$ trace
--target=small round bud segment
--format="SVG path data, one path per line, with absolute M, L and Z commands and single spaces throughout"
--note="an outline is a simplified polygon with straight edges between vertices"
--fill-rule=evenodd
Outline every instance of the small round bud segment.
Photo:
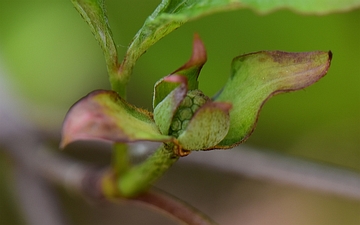
M 180 134 L 185 130 L 192 117 L 197 110 L 209 100 L 210 99 L 199 90 L 195 89 L 197 90 L 190 90 L 187 94 L 186 96 L 180 104 L 174 116 L 170 127 L 169 134 L 176 137 Z
M 190 108 L 193 104 L 193 102 L 191 98 L 187 95 L 183 100 L 181 104 L 183 107 L 187 107 Z
M 192 116 L 193 113 L 191 108 L 182 108 L 180 109 L 179 109 L 177 114 L 178 114 L 180 120 L 182 121 L 186 120 L 190 120 Z
M 171 130 L 176 131 L 178 131 L 182 129 L 182 124 L 180 120 L 178 119 L 174 119 L 172 122 L 171 126 Z

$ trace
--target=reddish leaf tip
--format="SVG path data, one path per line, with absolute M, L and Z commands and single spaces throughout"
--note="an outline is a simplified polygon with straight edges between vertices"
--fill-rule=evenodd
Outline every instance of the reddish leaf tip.
M 211 104 L 215 107 L 220 109 L 224 111 L 225 112 L 229 112 L 232 108 L 232 104 L 227 102 L 212 102 Z
M 331 61 L 333 56 L 333 54 L 331 50 L 329 52 L 328 50 L 329 60 L 330 61 Z
M 194 66 L 198 66 L 200 70 L 202 66 L 206 63 L 207 59 L 207 55 L 205 46 L 197 33 L 194 34 L 193 44 L 193 48 L 192 55 L 189 61 L 181 67 L 172 73 L 173 74 L 178 73 L 176 72 L 181 71 L 190 68 Z
M 171 75 L 164 77 L 164 81 L 169 82 L 176 83 L 187 84 L 187 79 L 186 77 L 181 75 L 180 75 L 175 74 Z
M 193 50 L 192 57 L 189 61 L 196 62 L 196 64 L 204 64 L 207 60 L 207 55 L 205 46 L 200 37 L 196 32 L 194 35 L 193 46 Z

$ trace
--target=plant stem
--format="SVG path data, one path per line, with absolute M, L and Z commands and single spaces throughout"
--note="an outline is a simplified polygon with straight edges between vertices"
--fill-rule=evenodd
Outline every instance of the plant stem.
M 163 191 L 152 188 L 153 189 L 129 200 L 130 203 L 139 203 L 144 204 L 147 206 L 152 206 L 153 208 L 166 213 L 181 222 L 188 225 L 218 225 L 208 217 L 198 210 L 181 200 Z
M 126 144 L 120 143 L 115 143 L 113 146 L 113 155 L 112 153 L 113 159 L 113 164 L 112 166 L 115 171 L 116 175 L 120 176 L 126 172 L 130 167 L 130 162 L 129 158 L 128 147 Z
M 152 183 L 156 180 L 168 170 L 170 166 L 178 160 L 179 156 L 175 154 L 173 148 L 175 146 L 171 145 L 162 144 L 149 158 L 139 165 L 133 167 L 127 171 L 127 172 L 120 176 L 117 182 L 117 186 L 120 193 L 123 197 L 134 197 L 138 195 L 148 189 Z
M 128 76 L 127 74 L 121 74 L 116 71 L 116 74 L 115 72 L 109 75 L 110 77 L 109 76 L 111 87 L 111 89 L 115 91 L 124 99 L 127 97 L 126 92 L 127 91 L 126 87 L 129 80 L 129 77 L 124 77 L 125 75 Z

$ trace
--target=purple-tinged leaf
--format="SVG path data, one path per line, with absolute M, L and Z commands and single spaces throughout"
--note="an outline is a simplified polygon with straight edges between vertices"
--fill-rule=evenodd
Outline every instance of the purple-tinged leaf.
M 70 109 L 66 117 L 63 125 L 61 147 L 65 147 L 69 143 L 79 140 L 102 140 L 114 142 L 131 142 L 143 140 L 162 142 L 171 141 L 172 137 L 167 136 L 160 133 L 152 117 L 152 114 L 147 111 L 139 109 L 123 100 L 116 92 L 112 91 L 99 90 L 91 93 L 80 100 Z

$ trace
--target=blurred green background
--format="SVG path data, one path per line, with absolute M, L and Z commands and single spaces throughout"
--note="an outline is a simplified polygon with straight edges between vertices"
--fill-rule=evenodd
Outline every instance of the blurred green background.
M 300 15 L 286 10 L 282 10 L 264 15 L 260 15 L 250 10 L 239 10 L 209 16 L 187 24 L 167 36 L 154 46 L 137 62 L 129 89 L 129 101 L 137 105 L 151 110 L 152 89 L 154 83 L 186 62 L 191 53 L 192 36 L 195 32 L 199 33 L 207 48 L 208 60 L 200 76 L 200 89 L 209 95 L 213 95 L 221 88 L 228 78 L 232 58 L 240 54 L 262 50 L 305 51 L 322 50 L 331 50 L 333 54 L 332 65 L 327 76 L 312 86 L 302 91 L 280 95 L 272 99 L 264 106 L 259 119 L 257 128 L 247 144 L 254 147 L 317 160 L 360 171 L 360 10 L 323 16 L 309 15 Z M 66 111 L 74 102 L 94 89 L 109 88 L 104 60 L 100 49 L 87 26 L 73 7 L 70 1 L 30 1 L 20 0 L 16 1 L 0 0 L 0 64 L 6 72 L 6 76 L 14 85 L 24 104 L 24 115 L 40 127 L 59 130 Z M 121 58 L 135 33 L 160 1 L 148 0 L 106 0 L 110 24 Z M 316 203 L 318 209 L 331 217 L 339 213 L 339 218 L 346 218 L 347 222 L 343 223 L 335 220 L 322 219 L 301 224 L 360 224 L 360 203 L 334 200 L 329 206 L 328 199 Z M 266 223 L 260 224 L 299 224 L 290 222 L 290 217 L 288 222 Z M 303 198 L 295 191 L 290 199 Z M 303 204 L 315 204 L 313 198 L 308 196 L 311 201 Z M 250 196 L 256 194 L 249 189 Z M 337 213 L 331 213 L 334 207 Z M 3 158 L 1 163 L 8 163 Z

